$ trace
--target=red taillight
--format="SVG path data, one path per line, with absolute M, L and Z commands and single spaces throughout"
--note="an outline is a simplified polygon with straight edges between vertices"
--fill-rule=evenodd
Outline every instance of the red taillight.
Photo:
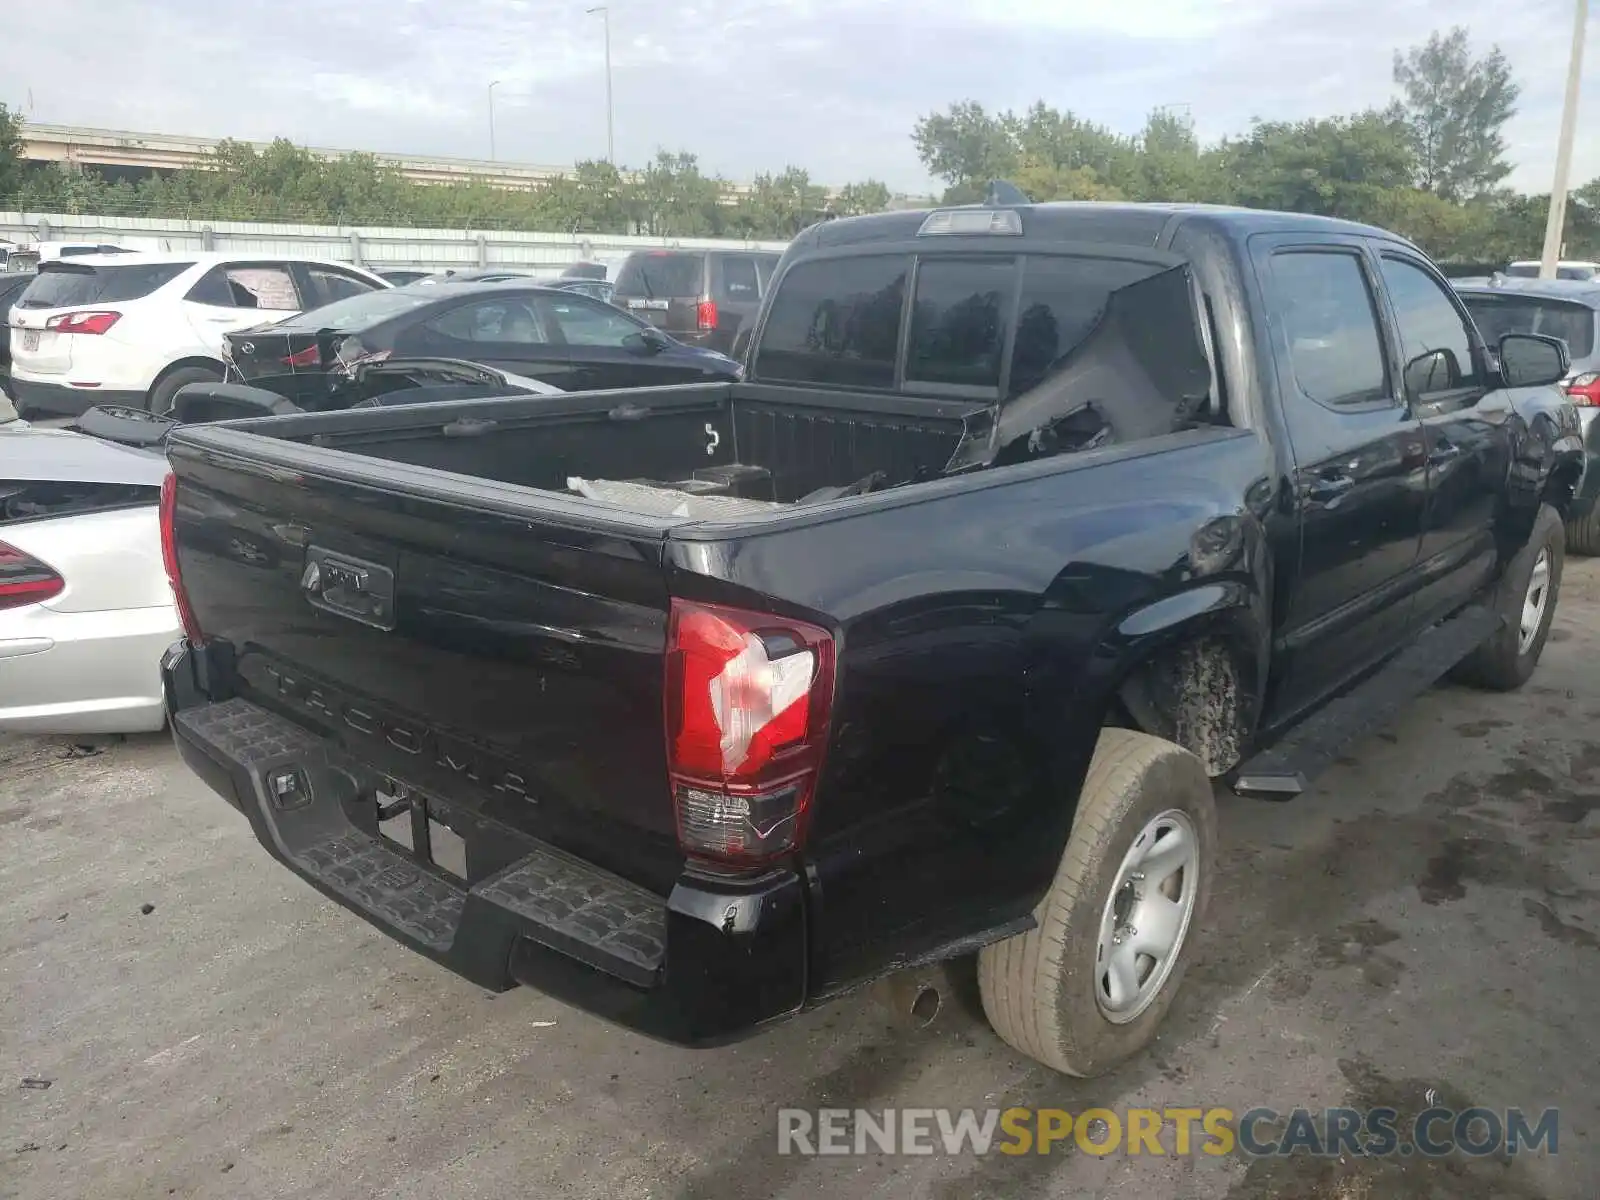
M 1582 407 L 1600 407 L 1600 373 L 1588 372 L 1577 376 L 1566 384 L 1566 391 L 1575 405 Z
M 83 311 L 59 314 L 46 320 L 45 328 L 63 334 L 103 335 L 120 320 L 121 313 L 114 311 Z
M 176 498 L 176 480 L 174 475 L 168 473 L 161 486 L 159 507 L 161 548 L 165 570 L 174 598 L 181 624 L 190 643 L 197 645 L 203 641 L 202 631 L 196 619 L 182 582 L 177 552 L 175 526 Z
M 757 865 L 801 846 L 827 739 L 834 684 L 835 654 L 833 638 L 826 630 L 804 622 L 720 606 L 672 601 L 666 659 L 666 724 L 669 779 L 674 799 L 680 845 L 687 854 L 739 865 Z
M 701 300 L 697 307 L 697 328 L 703 331 L 716 330 L 718 323 L 718 309 L 715 300 Z
M 58 595 L 65 587 L 63 578 L 47 565 L 4 542 L 0 542 L 0 609 L 14 608 L 41 602 Z
M 320 362 L 320 350 L 315 344 L 300 351 L 285 357 L 280 360 L 282 364 L 293 368 L 317 366 Z

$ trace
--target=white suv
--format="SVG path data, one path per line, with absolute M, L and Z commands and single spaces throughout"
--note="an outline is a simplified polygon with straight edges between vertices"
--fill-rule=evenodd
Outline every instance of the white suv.
M 391 286 L 377 275 L 345 264 L 295 257 L 135 252 L 78 256 L 46 263 L 10 309 L 11 385 L 22 415 L 40 411 L 77 415 L 97 404 L 124 404 L 165 414 L 180 386 L 224 378 L 223 334 L 271 322 L 360 293 Z

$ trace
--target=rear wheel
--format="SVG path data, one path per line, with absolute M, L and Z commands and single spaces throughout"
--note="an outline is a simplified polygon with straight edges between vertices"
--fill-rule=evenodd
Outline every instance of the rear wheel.
M 1501 628 L 1460 665 L 1455 674 L 1461 681 L 1490 690 L 1507 691 L 1521 687 L 1532 675 L 1544 647 L 1555 612 L 1563 570 L 1566 534 L 1557 510 L 1547 504 L 1540 509 L 1528 542 L 1508 565 L 1490 603 L 1502 619 Z
M 1587 516 L 1569 521 L 1566 525 L 1566 548 L 1568 552 L 1588 557 L 1600 556 L 1600 503 Z
M 1217 834 L 1211 782 L 1198 758 L 1172 743 L 1124 728 L 1103 729 L 1082 790 L 1074 824 L 1055 879 L 1035 911 L 1037 926 L 1024 934 L 983 948 L 979 955 L 979 985 L 985 1012 L 997 1033 L 1014 1048 L 1070 1076 L 1097 1076 L 1148 1045 L 1176 995 L 1208 896 Z
M 223 378 L 222 371 L 213 368 L 198 366 L 177 368 L 159 379 L 150 392 L 148 408 L 152 414 L 163 416 L 170 414 L 177 391 L 186 385 L 194 383 L 221 382 Z

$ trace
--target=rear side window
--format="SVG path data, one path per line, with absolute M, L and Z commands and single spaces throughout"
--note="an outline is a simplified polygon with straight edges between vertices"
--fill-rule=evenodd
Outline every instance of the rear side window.
M 135 300 L 147 296 L 188 269 L 192 263 L 167 263 L 114 266 L 77 264 L 45 264 L 23 294 L 17 305 L 23 308 L 52 308 Z
M 453 340 L 484 343 L 541 344 L 553 341 L 536 304 L 516 299 L 507 298 L 461 305 L 442 314 L 425 324 L 424 328 Z
M 1486 341 L 1495 346 L 1504 335 L 1515 333 L 1531 333 L 1557 337 L 1566 342 L 1573 361 L 1588 357 L 1594 350 L 1595 311 L 1586 305 L 1532 296 L 1489 296 L 1465 293 L 1463 300 Z
M 773 300 L 758 351 L 755 375 L 764 380 L 820 383 L 867 388 L 893 388 L 909 259 L 898 255 L 814 261 L 797 265 L 785 275 Z
M 298 312 L 302 307 L 295 285 L 287 269 L 278 265 L 237 264 L 214 267 L 187 293 L 186 300 L 211 306 L 241 309 L 258 309 L 285 312 Z
M 910 339 L 905 372 L 907 382 L 992 390 L 998 387 L 1015 286 L 1015 260 L 1010 258 L 928 259 L 921 260 L 917 270 Z
M 730 257 L 722 259 L 722 275 L 724 294 L 729 300 L 755 300 L 759 298 L 759 283 L 754 259 L 747 257 Z
M 1293 373 L 1301 391 L 1313 401 L 1336 407 L 1368 404 L 1388 397 L 1387 375 L 1374 300 L 1357 254 L 1323 251 L 1277 253 L 1271 261 L 1275 300 L 1284 321 Z
M 1152 264 L 1113 259 L 1037 256 L 1026 260 L 1018 310 L 1016 335 L 1007 397 L 1025 394 L 1045 380 L 1096 329 L 1114 292 L 1161 272 L 1162 268 Z
M 649 298 L 699 298 L 704 286 L 704 256 L 697 254 L 680 254 L 661 252 L 634 252 L 625 262 L 616 281 L 618 294 Z

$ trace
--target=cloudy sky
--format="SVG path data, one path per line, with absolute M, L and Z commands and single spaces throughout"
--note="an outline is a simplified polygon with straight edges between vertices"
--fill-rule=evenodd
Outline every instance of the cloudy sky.
M 908 137 L 917 117 L 968 97 L 997 110 L 1040 100 L 1130 133 L 1154 106 L 1185 103 L 1206 140 L 1244 129 L 1252 116 L 1302 117 L 1350 110 L 1390 98 L 1391 53 L 1451 24 L 1467 24 L 1479 44 L 1500 43 L 1524 88 L 1519 113 L 1509 131 L 1518 187 L 1549 188 L 1572 23 L 1571 0 L 777 0 L 611 0 L 617 158 L 636 165 L 661 148 L 695 152 L 707 170 L 737 179 L 794 163 L 829 185 L 875 176 L 901 191 L 930 189 Z M 500 159 L 554 165 L 606 154 L 602 22 L 581 0 L 64 0 L 29 5 L 10 0 L 0 36 L 0 96 L 40 122 L 265 140 L 280 135 L 314 146 L 488 158 L 487 88 L 496 78 L 496 142 Z M 1576 151 L 1575 182 L 1600 175 L 1600 47 L 1591 46 Z

